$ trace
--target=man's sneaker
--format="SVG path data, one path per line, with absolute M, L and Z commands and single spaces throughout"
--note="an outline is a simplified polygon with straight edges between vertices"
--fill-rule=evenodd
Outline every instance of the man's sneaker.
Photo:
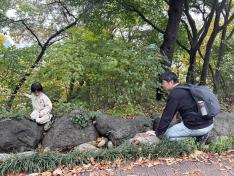
M 202 136 L 196 137 L 196 141 L 200 147 L 205 145 L 209 137 L 209 133 L 206 134 Z

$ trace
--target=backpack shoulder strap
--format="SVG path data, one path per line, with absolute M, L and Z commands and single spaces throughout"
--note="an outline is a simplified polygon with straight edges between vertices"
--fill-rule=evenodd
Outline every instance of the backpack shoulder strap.
M 190 84 L 183 84 L 185 85 L 181 85 L 174 87 L 177 89 L 178 88 L 183 89 L 190 90 L 192 85 Z

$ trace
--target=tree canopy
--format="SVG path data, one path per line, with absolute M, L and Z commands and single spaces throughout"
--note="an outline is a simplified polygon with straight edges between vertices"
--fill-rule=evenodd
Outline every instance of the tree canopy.
M 36 81 L 41 82 L 45 87 L 46 92 L 57 105 L 68 103 L 94 110 L 100 109 L 114 113 L 123 112 L 127 114 L 148 110 L 158 103 L 156 99 L 161 99 L 162 90 L 158 81 L 160 74 L 166 69 L 171 69 L 178 74 L 181 82 L 205 84 L 212 88 L 221 98 L 233 97 L 233 85 L 234 81 L 233 64 L 233 35 L 234 31 L 233 26 L 233 0 L 192 1 L 184 0 L 167 0 L 163 1 L 155 0 L 150 1 L 138 0 L 117 0 L 109 1 L 103 0 L 99 1 L 93 0 L 82 1 L 68 0 L 45 0 L 41 1 L 31 0 L 23 0 L 11 1 L 2 0 L 0 12 L 0 83 L 0 100 L 2 108 L 8 110 L 29 106 L 22 98 L 16 98 L 15 94 L 20 94 L 29 91 L 30 84 Z M 15 43 L 10 46 L 4 45 L 9 35 Z

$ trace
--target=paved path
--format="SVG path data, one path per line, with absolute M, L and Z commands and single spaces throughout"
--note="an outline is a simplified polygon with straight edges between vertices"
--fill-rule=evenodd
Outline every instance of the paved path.
M 132 168 L 124 169 L 112 169 L 114 168 L 107 170 L 95 170 L 91 172 L 82 173 L 81 176 L 136 176 L 184 176 L 182 175 L 195 176 L 234 176 L 234 152 L 229 155 L 230 156 L 215 157 L 207 159 L 204 160 L 204 161 L 197 159 L 196 160 L 180 161 L 170 165 L 166 164 L 159 164 L 155 166 L 153 165 L 146 164 L 141 166 L 137 165 Z

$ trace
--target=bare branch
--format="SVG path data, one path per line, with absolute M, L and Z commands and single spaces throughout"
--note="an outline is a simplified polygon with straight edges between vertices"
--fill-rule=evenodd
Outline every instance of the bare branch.
M 225 22 L 223 26 L 226 26 L 231 23 L 234 18 L 234 14 L 232 14 L 232 16 Z
M 204 60 L 204 57 L 202 53 L 201 54 L 201 49 L 199 47 L 198 52 L 200 57 Z
M 59 41 L 60 41 L 67 37 L 68 36 L 64 36 L 62 37 L 50 42 L 48 46 L 48 47 Z
M 203 41 L 205 37 L 206 36 L 208 31 L 214 15 L 216 7 L 217 7 L 218 2 L 217 0 L 213 0 L 215 1 L 213 2 L 211 11 L 208 16 L 209 16 L 207 21 L 204 25 L 204 29 L 202 33 L 201 31 L 201 36 L 200 36 L 198 41 L 196 47 L 199 47 Z
M 22 23 L 29 32 L 34 36 L 37 41 L 38 45 L 42 48 L 43 46 L 38 37 L 35 33 L 25 22 L 26 21 L 22 21 Z
M 59 4 L 65 11 L 68 15 L 74 18 L 75 21 L 77 17 L 70 12 L 64 3 L 65 2 L 61 2 L 60 0 L 57 1 L 56 1 L 46 4 L 48 5 L 55 4 Z
M 185 22 L 182 18 L 181 21 L 183 23 L 185 28 L 187 32 L 189 41 L 191 42 L 192 38 L 192 35 L 189 28 L 188 24 L 186 22 L 186 20 Z

